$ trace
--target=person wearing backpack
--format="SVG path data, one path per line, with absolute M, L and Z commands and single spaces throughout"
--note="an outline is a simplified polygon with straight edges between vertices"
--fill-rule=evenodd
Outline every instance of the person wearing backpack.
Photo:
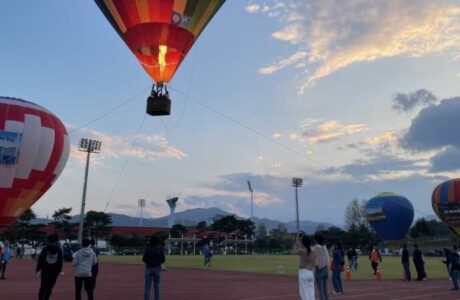
M 47 245 L 41 252 L 39 256 L 36 268 L 36 272 L 37 276 L 41 278 L 41 282 L 39 292 L 39 300 L 47 300 L 51 297 L 52 290 L 56 282 L 59 275 L 62 271 L 63 265 L 63 257 L 62 250 L 57 244 L 58 240 L 58 236 L 55 234 L 50 234 L 47 239 Z
M 84 283 L 84 286 L 88 296 L 88 300 L 93 300 L 93 293 L 94 291 L 92 275 L 92 268 L 97 262 L 96 254 L 95 253 L 90 246 L 90 241 L 87 239 L 82 239 L 82 248 L 75 253 L 72 264 L 74 268 L 75 284 L 75 300 L 81 300 L 81 291 Z

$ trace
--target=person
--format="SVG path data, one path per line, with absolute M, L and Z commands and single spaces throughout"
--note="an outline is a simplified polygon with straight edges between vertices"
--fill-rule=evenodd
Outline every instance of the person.
M 348 253 L 346 253 L 349 265 L 349 268 L 350 270 L 353 269 L 354 264 L 353 259 L 354 261 L 353 254 L 353 249 L 350 247 L 347 252 Z
M 302 300 L 315 300 L 315 296 L 314 294 L 315 290 L 314 283 L 314 270 L 316 262 L 316 254 L 311 248 L 312 241 L 308 236 L 304 235 L 301 239 L 297 238 L 297 239 L 292 252 L 294 254 L 299 255 L 299 270 L 298 274 L 299 278 L 299 292 Z
M 450 290 L 459 290 L 458 281 L 458 271 L 460 266 L 459 263 L 459 257 L 457 251 L 451 251 L 447 248 L 444 248 L 444 253 L 446 260 L 441 262 L 446 263 L 447 270 L 453 284 L 453 288 Z
M 409 260 L 409 252 L 405 243 L 403 246 L 403 248 L 401 258 L 401 263 L 402 263 L 405 275 L 405 281 L 411 281 L 410 263 Z
M 98 256 L 99 258 L 100 253 L 100 249 L 97 247 L 95 239 L 91 239 L 90 244 L 91 244 L 91 248 L 95 254 L 96 256 L 96 265 L 95 263 L 92 267 L 91 274 L 92 272 L 92 284 L 93 292 L 95 291 L 97 278 L 99 271 Z
M 211 260 L 212 254 L 208 243 L 205 243 L 203 247 L 204 265 L 206 267 L 211 267 Z
M 417 273 L 417 281 L 422 281 L 427 279 L 427 276 L 425 271 L 423 254 L 422 253 L 417 244 L 414 244 L 413 258 L 413 262 L 415 266 Z
M 357 271 L 358 267 L 358 254 L 355 248 L 352 249 L 353 265 L 353 270 L 356 271 Z
M 11 249 L 9 241 L 5 241 L 3 249 L 1 254 L 0 255 L 0 266 L 1 274 L 0 278 L 1 280 L 5 280 L 5 274 L 7 266 L 8 263 L 11 256 Z
M 333 259 L 332 260 L 332 282 L 334 290 L 334 294 L 343 294 L 343 288 L 341 278 L 341 273 L 344 263 L 344 257 L 342 247 L 340 242 L 335 242 L 334 247 L 332 255 Z
M 82 248 L 76 252 L 73 258 L 72 264 L 74 268 L 75 295 L 75 300 L 81 300 L 81 292 L 83 284 L 88 296 L 88 300 L 93 300 L 92 271 L 92 267 L 97 263 L 96 255 L 90 247 L 90 241 L 87 239 L 82 239 Z
M 149 245 L 145 249 L 143 257 L 143 261 L 146 267 L 145 272 L 144 300 L 150 300 L 150 296 L 151 284 L 153 280 L 154 286 L 154 294 L 155 300 L 159 300 L 160 282 L 161 266 L 165 261 L 165 256 L 163 247 L 161 246 L 157 237 L 155 236 L 151 236 L 149 241 Z
M 58 240 L 58 236 L 55 234 L 50 234 L 47 239 L 47 245 L 41 252 L 39 256 L 36 268 L 37 277 L 41 277 L 41 282 L 39 292 L 39 300 L 47 300 L 51 297 L 52 290 L 57 280 L 58 275 L 62 272 L 63 262 L 63 256 L 61 248 L 57 244 Z
M 377 273 L 377 269 L 382 260 L 380 253 L 376 247 L 372 247 L 372 249 L 369 255 L 369 260 L 371 261 L 371 265 L 375 276 Z
M 16 249 L 16 258 L 18 259 L 22 259 L 22 251 L 20 247 L 18 246 Z
M 317 232 L 314 236 L 314 240 L 316 241 L 316 245 L 312 248 L 315 253 L 316 257 L 315 264 L 314 281 L 320 297 L 320 300 L 328 300 L 328 294 L 327 285 L 328 275 L 329 257 L 329 253 L 327 248 L 325 245 L 325 240 L 323 236 Z

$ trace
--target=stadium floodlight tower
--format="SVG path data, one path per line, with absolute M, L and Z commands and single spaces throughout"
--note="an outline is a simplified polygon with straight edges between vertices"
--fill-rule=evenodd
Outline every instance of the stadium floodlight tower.
M 143 217 L 142 212 L 143 214 L 143 208 L 144 208 L 146 204 L 146 200 L 144 199 L 138 199 L 138 206 L 140 209 L 140 214 L 139 227 L 143 227 L 142 223 L 143 221 Z
M 253 191 L 251 183 L 248 179 L 247 181 L 248 186 L 251 196 L 251 212 L 250 216 L 251 216 L 250 218 L 252 221 L 253 217 Z
M 79 225 L 78 236 L 78 240 L 81 246 L 83 235 L 83 227 L 85 208 L 86 197 L 88 177 L 90 158 L 90 153 L 99 153 L 101 149 L 102 142 L 94 139 L 82 138 L 79 144 L 79 151 L 88 153 L 87 154 L 84 181 L 82 198 L 81 209 Z
M 299 215 L 298 196 L 298 188 L 302 186 L 303 182 L 303 179 L 299 178 L 293 178 L 292 181 L 292 186 L 295 187 L 295 193 L 296 211 L 296 225 L 297 235 L 298 237 L 300 232 L 299 219 Z
M 175 222 L 174 216 L 177 203 L 178 199 L 178 197 L 176 197 L 166 200 L 170 209 L 170 213 L 168 221 L 168 225 L 171 229 L 174 226 Z

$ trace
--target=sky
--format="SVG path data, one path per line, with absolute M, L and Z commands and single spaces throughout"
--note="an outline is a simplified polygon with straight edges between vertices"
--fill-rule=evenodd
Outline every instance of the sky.
M 291 186 L 292 177 L 303 178 L 304 184 L 299 191 L 300 219 L 343 224 L 345 206 L 354 198 L 368 199 L 381 192 L 393 192 L 407 197 L 413 204 L 417 217 L 432 215 L 431 192 L 440 182 L 456 177 L 460 167 L 460 78 L 460 5 L 458 1 L 355 0 L 345 1 L 323 0 L 249 0 L 227 1 L 206 28 L 187 56 L 169 86 L 172 105 L 172 116 L 151 118 L 145 114 L 145 103 L 152 81 L 92 1 L 51 0 L 37 1 L 20 0 L 10 1 L 0 0 L 0 95 L 25 99 L 43 106 L 58 116 L 66 126 L 71 138 L 71 153 L 66 167 L 55 184 L 33 207 L 39 216 L 48 217 L 59 207 L 70 207 L 79 214 L 86 154 L 78 151 L 77 144 L 82 137 L 102 140 L 102 151 L 91 157 L 86 208 L 138 216 L 137 199 L 147 199 L 144 216 L 156 217 L 168 214 L 166 198 L 179 196 L 177 211 L 200 207 L 217 207 L 245 217 L 250 215 L 250 197 L 246 180 L 251 181 L 254 192 L 254 216 L 289 221 L 295 219 L 294 190 Z

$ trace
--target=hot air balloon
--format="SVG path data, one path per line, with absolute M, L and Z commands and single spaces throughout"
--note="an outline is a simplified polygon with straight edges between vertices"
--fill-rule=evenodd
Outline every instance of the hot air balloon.
M 147 113 L 153 116 L 170 115 L 171 102 L 165 84 L 169 82 L 185 57 L 203 30 L 226 0 L 94 0 L 110 23 L 136 57 L 144 69 L 156 83 L 152 89 L 151 95 L 147 100 Z
M 69 155 L 70 146 L 66 128 L 56 116 L 42 107 L 30 102 L 16 98 L 0 97 L 0 225 L 10 225 L 38 200 L 51 186 L 58 177 L 65 166 Z
M 446 224 L 460 237 L 460 179 L 455 179 L 449 180 L 438 185 L 434 190 L 432 196 L 432 205 L 433 209 L 438 217 Z
M 410 201 L 405 197 L 392 193 L 381 193 L 372 198 L 366 203 L 365 210 L 366 217 L 371 226 L 384 241 L 391 247 L 395 247 L 399 246 L 400 241 L 403 240 L 409 229 L 413 221 L 414 215 L 414 209 Z

